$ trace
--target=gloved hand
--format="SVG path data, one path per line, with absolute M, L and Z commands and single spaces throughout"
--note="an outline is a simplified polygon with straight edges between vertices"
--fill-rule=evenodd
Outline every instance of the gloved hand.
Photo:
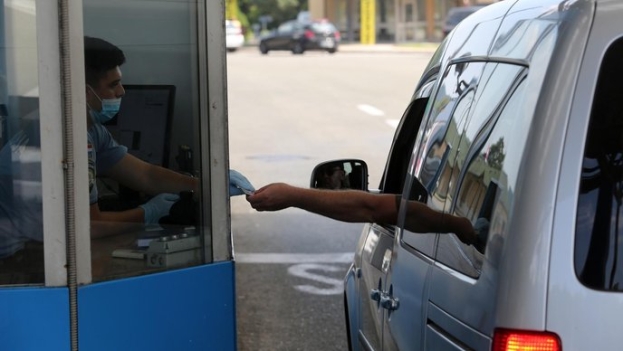
M 250 195 L 256 190 L 247 178 L 237 171 L 230 169 L 229 172 L 229 192 L 230 196 L 244 195 L 242 194 Z
M 145 212 L 144 217 L 145 224 L 156 224 L 159 222 L 160 218 L 169 214 L 169 210 L 176 201 L 179 200 L 179 196 L 175 194 L 166 193 L 162 193 L 154 197 L 144 204 L 140 205 L 139 207 L 143 208 L 144 212 Z

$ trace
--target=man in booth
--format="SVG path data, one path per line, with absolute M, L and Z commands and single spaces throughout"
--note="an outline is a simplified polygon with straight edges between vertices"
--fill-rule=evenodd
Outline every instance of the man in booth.
M 160 218 L 166 215 L 173 204 L 179 198 L 177 194 L 182 191 L 198 191 L 198 180 L 174 171 L 145 162 L 128 153 L 126 147 L 117 143 L 103 125 L 118 113 L 125 90 L 121 82 L 122 78 L 121 66 L 126 62 L 125 54 L 116 46 L 100 38 L 85 37 L 84 43 L 86 84 L 85 88 L 87 108 L 86 113 L 88 137 L 89 185 L 90 195 L 90 217 L 92 221 L 107 223 L 157 223 Z M 106 176 L 132 189 L 155 196 L 146 203 L 138 207 L 123 211 L 101 211 L 98 204 L 98 191 L 96 181 L 96 176 Z M 119 229 L 104 225 L 93 226 L 92 235 L 95 237 L 104 236 Z
M 101 237 L 141 228 L 146 224 L 158 223 L 162 217 L 168 215 L 173 204 L 177 201 L 179 191 L 199 191 L 199 179 L 145 162 L 129 154 L 126 147 L 118 144 L 102 124 L 114 117 L 119 110 L 124 91 L 120 66 L 125 62 L 125 55 L 118 47 L 102 39 L 84 37 L 86 82 L 85 89 L 87 107 L 85 114 L 87 120 L 89 177 L 91 232 L 92 237 Z M 13 177 L 17 171 L 13 168 L 20 153 L 28 143 L 30 137 L 23 131 L 17 131 L 0 150 L 0 285 L 42 283 L 44 279 L 43 260 L 43 207 L 39 198 L 24 199 L 13 192 Z M 153 196 L 150 200 L 137 207 L 122 211 L 103 211 L 99 209 L 96 176 L 106 176 L 132 189 Z M 251 194 L 253 187 L 244 176 L 234 170 L 229 170 L 229 196 L 242 195 L 244 190 Z
M 85 88 L 87 108 L 86 113 L 88 133 L 88 149 L 90 200 L 90 218 L 98 224 L 92 228 L 92 237 L 99 237 L 119 232 L 119 223 L 155 224 L 164 216 L 168 215 L 171 207 L 179 198 L 178 193 L 185 191 L 199 191 L 198 179 L 144 161 L 128 153 L 126 147 L 117 143 L 102 124 L 110 120 L 118 113 L 125 90 L 122 84 L 122 72 L 120 67 L 124 64 L 126 59 L 122 49 L 102 39 L 85 36 L 84 44 L 85 56 L 85 73 L 86 83 Z M 149 201 L 137 207 L 122 211 L 102 211 L 98 204 L 98 191 L 96 181 L 97 176 L 106 176 L 131 189 L 153 196 Z M 240 188 L 253 190 L 251 184 L 238 172 L 230 170 L 230 196 L 243 194 Z

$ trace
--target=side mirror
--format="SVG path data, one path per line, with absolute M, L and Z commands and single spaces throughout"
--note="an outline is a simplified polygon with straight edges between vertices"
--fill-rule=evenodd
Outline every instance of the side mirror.
M 355 159 L 341 159 L 339 160 L 328 161 L 319 164 L 313 169 L 310 182 L 310 188 L 338 190 L 343 189 L 368 190 L 368 170 L 367 165 L 363 160 Z

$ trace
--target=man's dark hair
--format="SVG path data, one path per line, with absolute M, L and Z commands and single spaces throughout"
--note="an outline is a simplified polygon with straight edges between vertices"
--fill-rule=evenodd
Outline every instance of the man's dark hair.
M 84 39 L 85 69 L 86 83 L 92 86 L 97 85 L 100 79 L 106 75 L 106 72 L 125 63 L 125 56 L 122 50 L 116 46 L 102 39 L 85 36 Z

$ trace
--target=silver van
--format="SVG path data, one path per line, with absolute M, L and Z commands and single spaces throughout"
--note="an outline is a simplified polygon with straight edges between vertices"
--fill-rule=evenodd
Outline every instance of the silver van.
M 461 22 L 442 43 L 420 80 L 396 132 L 379 189 L 381 193 L 401 194 L 398 224 L 366 223 L 353 262 L 345 280 L 345 302 L 350 350 L 382 351 L 405 350 L 576 350 L 623 350 L 623 121 L 623 0 L 504 0 L 486 7 Z M 478 233 L 478 239 L 467 246 L 453 234 L 415 233 L 405 226 L 411 201 L 421 201 L 447 215 L 468 217 Z

